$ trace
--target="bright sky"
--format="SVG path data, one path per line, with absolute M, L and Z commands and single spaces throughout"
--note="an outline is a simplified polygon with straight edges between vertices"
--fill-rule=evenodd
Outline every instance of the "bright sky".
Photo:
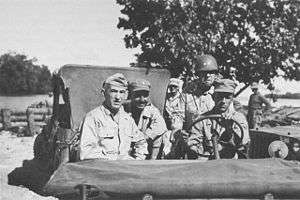
M 66 64 L 83 64 L 117 66 L 129 66 L 129 63 L 136 61 L 134 55 L 138 50 L 126 49 L 123 39 L 126 33 L 124 31 L 117 28 L 118 19 L 121 15 L 120 8 L 115 2 L 115 0 L 0 0 L 0 54 L 11 52 L 23 53 L 31 58 L 36 57 L 40 64 L 47 65 L 52 71 Z M 288 92 L 300 92 L 300 82 L 287 82 L 279 79 L 274 85 L 283 93 Z
M 9 51 L 14 51 L 18 53 L 23 53 L 31 57 L 37 57 L 38 63 L 47 65 L 52 71 L 65 64 L 91 64 L 117 66 L 127 66 L 135 60 L 134 54 L 139 50 L 134 50 L 126 49 L 123 39 L 125 32 L 117 28 L 118 19 L 121 15 L 120 8 L 115 2 L 115 0 L 0 0 L 0 6 L 1 10 L 0 15 L 0 55 Z

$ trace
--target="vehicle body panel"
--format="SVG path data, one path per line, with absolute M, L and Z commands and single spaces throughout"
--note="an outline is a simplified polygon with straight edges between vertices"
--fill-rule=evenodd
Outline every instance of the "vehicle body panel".
M 293 161 L 287 161 L 280 159 L 250 159 L 236 160 L 224 159 L 205 162 L 198 160 L 157 160 L 135 161 L 118 161 L 88 160 L 75 163 L 67 163 L 59 167 L 45 187 L 45 191 L 51 195 L 62 196 L 76 192 L 75 187 L 83 184 L 92 186 L 98 189 L 102 196 L 125 198 L 141 196 L 143 194 L 150 194 L 157 198 L 253 198 L 261 197 L 267 193 L 271 193 L 277 197 L 300 197 L 300 167 L 299 162 Z
M 250 158 L 269 158 L 270 156 L 268 150 L 269 145 L 274 141 L 278 140 L 284 142 L 290 150 L 291 148 L 293 143 L 298 142 L 300 142 L 300 127 L 298 126 L 278 126 L 274 127 L 261 127 L 257 129 L 254 129 L 250 130 L 250 135 L 251 141 L 249 155 Z

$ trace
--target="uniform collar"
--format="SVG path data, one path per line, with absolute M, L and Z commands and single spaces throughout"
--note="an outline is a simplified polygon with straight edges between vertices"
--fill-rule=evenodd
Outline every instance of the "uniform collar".
M 114 116 L 113 113 L 108 109 L 110 108 L 106 108 L 108 107 L 104 105 L 106 104 L 102 104 L 101 109 L 102 107 L 102 109 L 106 115 L 114 117 L 112 116 Z M 115 115 L 120 114 L 125 111 L 124 110 L 123 106 L 122 105 L 119 110 Z

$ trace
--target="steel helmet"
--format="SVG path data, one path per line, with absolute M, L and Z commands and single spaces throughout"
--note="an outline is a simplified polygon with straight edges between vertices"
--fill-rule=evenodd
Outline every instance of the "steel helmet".
M 211 55 L 209 55 L 203 54 L 205 55 L 200 55 L 196 56 L 196 61 L 195 72 L 208 71 L 218 71 L 218 67 L 216 59 Z

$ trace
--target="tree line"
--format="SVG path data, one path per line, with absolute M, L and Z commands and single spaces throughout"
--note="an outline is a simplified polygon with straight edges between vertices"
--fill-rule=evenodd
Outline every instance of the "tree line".
M 0 56 L 0 95 L 20 95 L 41 94 L 45 94 L 51 91 L 51 73 L 46 65 L 39 65 L 35 64 L 38 60 L 34 58 L 30 59 L 26 55 L 14 53 L 7 53 Z
M 268 98 L 272 98 L 274 95 L 276 98 L 280 98 L 293 99 L 300 99 L 300 93 L 292 93 L 288 92 L 284 94 L 270 94 L 264 95 Z

